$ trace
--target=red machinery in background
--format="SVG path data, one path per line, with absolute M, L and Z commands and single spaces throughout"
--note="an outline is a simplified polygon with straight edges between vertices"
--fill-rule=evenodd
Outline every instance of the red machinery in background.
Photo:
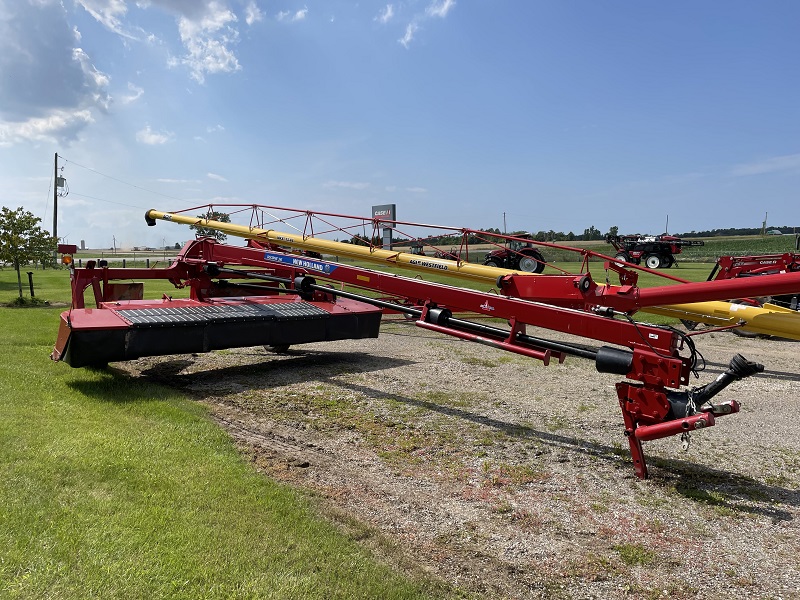
M 668 268 L 676 263 L 674 256 L 681 253 L 684 247 L 703 246 L 704 242 L 700 240 L 687 240 L 667 234 L 657 235 L 645 235 L 635 234 L 631 235 L 606 235 L 606 242 L 612 245 L 616 251 L 615 260 L 636 264 L 644 263 L 648 269 Z
M 709 281 L 792 273 L 800 271 L 800 254 L 794 253 L 785 253 L 750 256 L 728 256 L 720 257 L 708 277 Z M 792 293 L 759 298 L 759 303 L 767 302 L 793 310 L 800 310 L 800 286 Z

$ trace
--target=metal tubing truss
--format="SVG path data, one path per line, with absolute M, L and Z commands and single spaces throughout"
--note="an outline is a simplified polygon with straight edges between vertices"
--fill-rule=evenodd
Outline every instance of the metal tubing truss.
M 800 313 L 768 305 L 743 308 L 741 304 L 724 302 L 731 299 L 792 293 L 800 288 L 800 272 L 784 273 L 753 278 L 693 283 L 655 271 L 640 269 L 682 284 L 640 288 L 635 285 L 637 274 L 611 258 L 600 253 L 482 231 L 374 218 L 358 217 L 257 205 L 213 205 L 213 211 L 228 210 L 233 215 L 244 213 L 250 215 L 248 225 L 237 225 L 184 214 L 205 209 L 211 214 L 212 207 L 199 207 L 171 213 L 152 210 L 146 213 L 147 224 L 155 225 L 156 219 L 221 231 L 228 234 L 260 242 L 270 248 L 289 247 L 309 252 L 356 259 L 417 272 L 457 277 L 496 288 L 503 295 L 583 310 L 609 309 L 628 314 L 643 311 L 706 323 L 715 326 L 738 326 L 753 332 L 800 340 Z M 511 241 L 530 242 L 542 246 L 575 252 L 581 256 L 581 272 L 573 275 L 556 268 L 556 273 L 540 275 L 468 262 L 466 244 L 470 238 L 473 242 L 499 244 Z M 461 235 L 463 249 L 446 253 L 457 260 L 424 256 L 392 249 L 384 249 L 371 243 L 380 237 L 362 235 L 366 245 L 327 240 L 320 236 L 336 233 L 348 235 L 360 226 L 365 233 L 369 224 L 374 235 L 381 226 L 404 226 L 413 234 L 429 228 Z M 589 258 L 603 259 L 605 269 L 619 272 L 622 285 L 596 284 L 589 271 Z M 284 225 L 302 217 L 304 228 L 293 227 L 299 234 L 278 231 L 270 227 L 279 223 Z M 311 233 L 314 219 L 325 225 L 316 229 L 316 238 Z M 289 216 L 281 216 L 278 211 L 287 211 Z

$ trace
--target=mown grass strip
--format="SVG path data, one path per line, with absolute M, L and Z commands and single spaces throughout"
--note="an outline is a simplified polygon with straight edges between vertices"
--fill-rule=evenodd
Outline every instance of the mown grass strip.
M 0 555 L 0 598 L 420 598 L 431 584 L 412 580 L 382 564 L 315 514 L 305 497 L 256 473 L 238 454 L 225 433 L 207 419 L 204 410 L 168 389 L 109 371 L 76 370 L 48 361 L 58 322 L 58 309 L 0 309 L 0 316 Z

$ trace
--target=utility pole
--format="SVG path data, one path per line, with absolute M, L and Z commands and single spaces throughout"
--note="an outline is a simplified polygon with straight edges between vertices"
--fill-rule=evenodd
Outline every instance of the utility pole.
M 53 229 L 52 234 L 58 244 L 57 229 L 58 197 L 58 155 L 56 151 L 54 155 L 54 169 L 53 190 L 54 196 Z M 57 258 L 57 248 L 53 250 L 54 258 Z
M 53 192 L 53 199 L 54 203 L 53 214 L 53 221 L 52 234 L 58 245 L 58 230 L 57 226 L 58 214 L 58 198 L 66 196 L 68 193 L 68 189 L 66 181 L 63 175 L 59 176 L 58 158 L 58 154 L 54 153 L 54 169 Z M 57 247 L 54 251 L 54 258 L 57 258 Z

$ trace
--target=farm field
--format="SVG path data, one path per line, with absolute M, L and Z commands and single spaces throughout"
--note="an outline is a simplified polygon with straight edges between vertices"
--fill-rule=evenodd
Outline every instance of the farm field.
M 800 436 L 789 415 L 797 413 L 800 381 L 795 342 L 738 338 L 726 332 L 698 338 L 707 366 L 696 386 L 714 379 L 736 351 L 766 364 L 766 373 L 733 385 L 724 395 L 744 402 L 743 411 L 694 436 L 686 454 L 675 437 L 646 444 L 653 479 L 643 482 L 633 478 L 614 388 L 617 377 L 597 374 L 592 365 L 576 359 L 547 367 L 531 360 L 424 332 L 400 320 L 386 320 L 379 339 L 299 346 L 280 356 L 255 348 L 136 360 L 103 371 L 75 370 L 48 360 L 62 304 L 70 301 L 66 270 L 33 270 L 37 297 L 52 306 L 32 309 L 0 308 L 2 462 L 0 595 L 11 597 L 170 597 L 447 598 L 798 598 L 800 586 Z M 667 273 L 695 281 L 705 280 L 712 264 L 687 260 Z M 16 297 L 16 273 L 0 269 L 0 303 Z M 147 298 L 176 293 L 170 284 L 145 287 Z M 656 276 L 644 276 L 642 286 L 660 284 Z M 563 262 L 556 266 L 574 271 L 579 264 Z

